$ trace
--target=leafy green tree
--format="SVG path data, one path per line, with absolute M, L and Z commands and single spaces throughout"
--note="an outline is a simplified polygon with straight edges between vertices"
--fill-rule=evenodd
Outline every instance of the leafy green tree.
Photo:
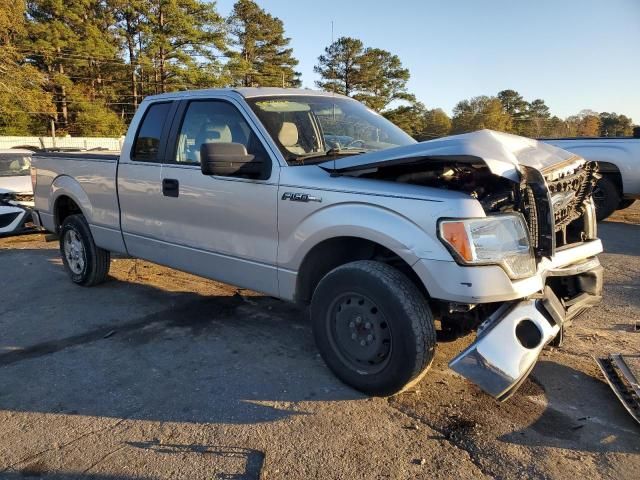
M 23 135 L 33 133 L 45 133 L 51 117 L 55 112 L 50 94 L 43 89 L 47 78 L 33 66 L 24 63 L 19 47 L 23 42 L 26 35 L 26 28 L 24 22 L 25 3 L 21 1 L 0 0 L 0 135 Z
M 526 111 L 524 115 L 514 119 L 514 131 L 520 135 L 536 138 L 543 136 L 545 131 L 546 125 L 550 116 L 550 112 L 549 108 L 542 99 L 536 99 L 527 104 Z
M 28 25 L 28 38 L 24 45 L 28 50 L 31 63 L 39 68 L 51 80 L 48 89 L 54 93 L 59 122 L 63 130 L 68 128 L 70 120 L 68 91 L 71 84 L 78 83 L 86 87 L 87 94 L 93 99 L 110 95 L 104 79 L 111 75 L 113 63 L 121 63 L 118 44 L 112 30 L 113 19 L 105 2 L 98 0 L 31 0 L 27 3 Z
M 599 136 L 600 130 L 600 118 L 598 113 L 591 110 L 585 109 L 580 112 L 576 115 L 568 117 L 566 121 L 573 136 L 573 135 L 581 137 L 595 137 Z
M 556 116 L 553 116 L 546 121 L 545 120 L 543 131 L 540 137 L 547 137 L 552 138 L 574 136 L 576 131 L 573 131 L 568 123 Z
M 497 97 L 500 101 L 505 111 L 513 118 L 518 118 L 525 115 L 528 107 L 528 104 L 520 94 L 514 90 L 508 89 L 498 92 Z
M 452 122 L 448 115 L 440 108 L 430 110 L 426 111 L 424 117 L 425 125 L 418 138 L 420 140 L 427 140 L 442 137 L 447 135 L 450 133 L 452 126 Z
M 76 126 L 74 133 L 81 136 L 119 136 L 125 133 L 126 127 L 121 117 L 118 115 L 101 101 L 80 101 L 73 104 L 73 110 L 76 121 Z
M 606 112 L 602 112 L 599 116 L 600 120 L 600 136 L 606 137 L 629 136 L 633 134 L 633 129 L 632 120 L 628 117 L 624 115 L 619 115 L 614 112 L 610 113 Z
M 428 109 L 420 102 L 416 101 L 408 105 L 401 105 L 393 109 L 387 110 L 382 113 L 386 118 L 402 129 L 418 141 L 423 141 L 446 136 L 451 131 L 451 121 L 447 114 L 441 109 Z
M 408 105 L 401 105 L 393 109 L 383 112 L 383 116 L 407 133 L 417 140 L 421 140 L 422 135 L 426 127 L 426 121 L 425 116 L 427 111 L 423 103 L 415 102 Z
M 231 73 L 234 84 L 241 86 L 270 86 L 295 87 L 300 86 L 300 73 L 295 71 L 298 61 L 293 55 L 293 50 L 289 47 L 290 39 L 285 36 L 283 22 L 278 18 L 273 16 L 260 7 L 253 0 L 238 0 L 235 4 L 232 12 L 227 22 L 231 36 L 231 44 L 234 48 L 228 51 L 230 59 L 227 65 Z
M 490 129 L 507 132 L 511 131 L 512 125 L 512 118 L 505 110 L 501 101 L 497 97 L 479 96 L 458 103 L 453 110 L 452 127 L 452 133 L 460 133 L 469 132 L 481 129 Z
M 324 54 L 320 55 L 318 59 L 318 64 L 314 67 L 314 71 L 320 75 L 321 80 L 316 81 L 316 85 L 323 90 L 341 94 L 351 96 L 359 90 L 362 83 L 361 74 L 361 58 L 364 48 L 360 40 L 348 37 L 341 37 L 326 48 Z
M 208 2 L 201 0 L 149 0 L 147 23 L 148 41 L 146 45 L 147 55 L 154 60 L 154 81 L 159 92 L 165 92 L 169 90 L 184 89 L 190 86 L 184 73 L 202 68 L 202 63 L 208 65 L 218 63 L 217 56 L 226 49 L 226 36 L 223 18 L 216 11 L 215 2 Z M 209 79 L 212 86 L 217 86 L 219 79 L 214 74 Z
M 126 51 L 128 63 L 128 72 L 130 88 L 129 92 L 132 114 L 137 109 L 140 96 L 142 95 L 140 83 L 144 71 L 142 62 L 147 59 L 144 58 L 145 53 L 141 47 L 147 28 L 146 21 L 149 15 L 149 9 L 150 5 L 147 0 L 109 0 L 109 4 L 115 21 L 116 32 L 119 41 Z
M 353 97 L 365 104 L 370 108 L 378 112 L 382 111 L 395 101 L 400 100 L 411 102 L 415 100 L 415 96 L 407 92 L 407 82 L 410 77 L 409 70 L 403 67 L 399 57 L 385 50 L 374 48 L 367 48 L 359 58 L 360 69 L 359 74 L 360 79 L 358 91 Z
M 313 70 L 320 75 L 321 79 L 315 83 L 321 89 L 338 93 L 358 99 L 374 110 L 380 112 L 384 110 L 393 102 L 399 100 L 413 102 L 416 98 L 407 91 L 407 82 L 410 77 L 409 69 L 404 68 L 398 56 L 380 48 L 365 48 L 360 40 L 348 37 L 341 37 L 326 48 L 324 53 L 318 59 L 318 63 Z M 413 107 L 403 110 L 409 113 Z

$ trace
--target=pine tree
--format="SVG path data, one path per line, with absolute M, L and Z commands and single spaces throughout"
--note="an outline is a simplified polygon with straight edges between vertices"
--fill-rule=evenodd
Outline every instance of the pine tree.
M 23 135 L 33 133 L 45 133 L 51 117 L 55 113 L 51 96 L 43 89 L 47 79 L 35 68 L 24 63 L 24 56 L 21 50 L 26 35 L 25 18 L 25 6 L 24 1 L 0 0 L 0 135 Z
M 148 32 L 147 55 L 153 60 L 154 70 L 154 82 L 159 92 L 188 88 L 193 86 L 192 82 L 197 78 L 201 86 L 219 86 L 219 73 L 222 69 L 218 58 L 221 52 L 226 51 L 226 39 L 223 20 L 216 10 L 214 2 L 209 3 L 202 0 L 149 0 L 147 27 Z
M 414 101 L 415 97 L 407 91 L 406 85 L 410 75 L 408 69 L 403 67 L 399 57 L 379 48 L 365 48 L 360 40 L 348 37 L 341 37 L 326 48 L 325 53 L 320 56 L 314 70 L 322 78 L 315 84 L 320 88 L 356 98 L 374 110 L 383 111 L 393 102 L 397 100 Z
M 359 58 L 360 70 L 360 76 L 359 92 L 353 96 L 372 109 L 379 112 L 388 107 L 390 103 L 399 100 L 411 102 L 415 100 L 414 95 L 407 92 L 406 84 L 410 77 L 409 70 L 403 67 L 399 57 L 385 50 L 374 48 L 367 48 Z
M 318 63 L 313 70 L 320 75 L 321 80 L 316 81 L 316 85 L 323 90 L 350 96 L 357 92 L 362 84 L 361 69 L 361 57 L 363 53 L 363 45 L 360 40 L 348 37 L 341 37 L 330 45 L 325 48 L 325 53 L 319 56 Z
M 501 101 L 497 97 L 480 96 L 458 102 L 453 111 L 452 126 L 452 133 L 463 133 L 483 129 L 489 129 L 506 132 L 511 131 L 512 125 L 512 118 L 505 110 Z
M 95 112 L 97 108 L 108 110 L 107 104 L 114 102 L 115 90 L 104 80 L 113 75 L 115 65 L 123 63 L 118 56 L 119 48 L 111 27 L 113 19 L 105 2 L 98 0 L 32 0 L 27 4 L 30 21 L 28 25 L 28 38 L 24 45 L 32 64 L 38 67 L 48 78 L 48 90 L 54 94 L 59 128 L 63 131 L 74 131 L 77 113 L 86 110 L 85 102 L 96 102 L 90 109 Z
M 232 48 L 227 52 L 230 57 L 228 64 L 235 86 L 271 86 L 294 87 L 300 86 L 300 73 L 294 70 L 299 61 L 293 57 L 293 50 L 289 47 L 290 39 L 285 37 L 283 22 L 262 9 L 254 2 L 250 0 L 240 0 L 235 3 L 232 13 L 227 22 L 229 27 Z

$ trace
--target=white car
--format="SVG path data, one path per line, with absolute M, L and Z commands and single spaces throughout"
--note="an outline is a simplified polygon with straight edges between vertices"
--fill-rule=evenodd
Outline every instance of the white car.
M 32 225 L 33 192 L 30 173 L 31 159 L 32 152 L 28 150 L 15 149 L 9 150 L 0 150 L 0 236 L 22 233 L 31 229 Z

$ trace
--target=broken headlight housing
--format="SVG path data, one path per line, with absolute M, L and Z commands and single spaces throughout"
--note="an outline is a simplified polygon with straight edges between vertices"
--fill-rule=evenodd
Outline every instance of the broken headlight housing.
M 534 255 L 530 244 L 528 230 L 524 219 L 521 214 L 500 214 L 482 218 L 460 219 L 440 219 L 438 232 L 441 240 L 459 263 L 465 265 L 500 265 L 512 280 L 532 276 L 536 271 L 536 264 Z

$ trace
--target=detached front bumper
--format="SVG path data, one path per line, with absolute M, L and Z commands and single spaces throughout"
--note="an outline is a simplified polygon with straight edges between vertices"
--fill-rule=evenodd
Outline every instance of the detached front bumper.
M 517 301 L 505 303 L 479 326 L 476 340 L 449 363 L 450 368 L 476 384 L 487 393 L 500 400 L 506 400 L 517 390 L 533 368 L 543 348 L 555 338 L 560 338 L 564 327 L 578 314 L 601 301 L 603 278 L 603 270 L 597 258 L 593 257 L 573 265 L 549 270 L 547 282 L 542 293 Z

